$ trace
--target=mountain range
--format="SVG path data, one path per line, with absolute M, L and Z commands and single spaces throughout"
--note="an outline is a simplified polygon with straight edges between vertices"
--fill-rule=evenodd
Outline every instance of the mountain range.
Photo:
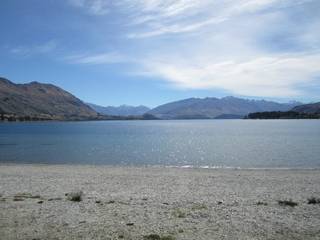
M 157 107 L 148 112 L 156 117 L 163 119 L 211 119 L 242 118 L 248 114 L 253 112 L 274 111 L 287 111 L 301 104 L 297 102 L 287 103 L 279 103 L 270 101 L 260 100 L 251 100 L 233 97 L 230 96 L 219 99 L 220 98 L 192 98 L 174 102 L 165 104 Z
M 164 104 L 150 110 L 147 106 L 132 106 L 124 105 L 117 107 L 104 107 L 93 104 L 86 104 L 68 92 L 54 85 L 34 82 L 23 84 L 16 84 L 4 78 L 0 78 L 0 120 L 103 120 L 150 119 L 227 119 L 242 118 L 251 113 L 262 112 L 281 112 L 280 116 L 285 116 L 284 112 L 290 112 L 290 116 L 298 117 L 302 116 L 307 118 L 311 114 L 316 114 L 320 115 L 320 103 L 307 104 L 303 105 L 299 102 L 281 103 L 263 100 L 252 100 L 233 97 L 232 96 L 220 98 L 191 98 Z M 292 112 L 301 114 L 292 114 Z
M 107 106 L 105 107 L 90 103 L 85 103 L 97 112 L 104 115 L 121 116 L 139 116 L 143 115 L 149 111 L 150 111 L 150 108 L 147 107 L 142 105 L 138 106 L 136 106 L 122 105 L 117 107 L 113 106 Z

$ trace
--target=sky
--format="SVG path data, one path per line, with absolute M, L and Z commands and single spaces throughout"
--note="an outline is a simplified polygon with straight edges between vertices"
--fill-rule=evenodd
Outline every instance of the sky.
M 55 84 L 72 93 L 84 101 L 102 105 L 144 105 L 152 107 L 168 102 L 191 97 L 215 97 L 234 96 L 255 99 L 264 99 L 284 102 L 294 100 L 305 102 L 320 101 L 320 0 L 314 0 L 27 0 L 0 0 L 0 76 L 5 77 L 17 83 L 24 83 L 32 81 Z

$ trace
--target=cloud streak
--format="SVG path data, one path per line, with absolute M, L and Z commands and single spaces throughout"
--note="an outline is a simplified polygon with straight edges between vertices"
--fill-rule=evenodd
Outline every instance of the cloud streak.
M 131 5 L 126 2 L 126 6 L 138 13 L 139 14 L 133 14 L 133 23 L 143 26 L 144 31 L 128 34 L 128 38 L 141 38 L 152 37 L 167 34 L 176 34 L 196 31 L 202 28 L 229 20 L 243 14 L 251 14 L 266 10 L 274 10 L 302 4 L 311 0 L 241 0 L 233 1 L 223 0 L 219 1 L 205 0 L 154 0 L 150 1 L 144 0 L 130 0 Z
M 75 64 L 95 65 L 106 64 L 110 64 L 128 62 L 130 59 L 128 57 L 118 53 L 114 52 L 106 52 L 108 53 L 90 54 L 80 54 L 68 56 L 64 58 L 67 62 Z

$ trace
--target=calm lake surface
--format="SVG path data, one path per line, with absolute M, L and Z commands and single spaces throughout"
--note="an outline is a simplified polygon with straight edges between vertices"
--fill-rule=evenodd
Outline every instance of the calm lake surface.
M 133 165 L 154 165 L 177 166 L 212 167 L 270 168 L 320 168 L 320 120 L 177 120 L 175 121 L 111 121 L 89 122 L 45 122 L 23 123 L 0 123 L 0 163 L 9 163 L 90 164 Z

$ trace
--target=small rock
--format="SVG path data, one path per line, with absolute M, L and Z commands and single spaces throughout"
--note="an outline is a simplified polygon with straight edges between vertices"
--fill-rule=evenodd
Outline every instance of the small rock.
M 112 204 L 116 202 L 113 200 L 111 200 L 106 203 L 108 204 Z
M 96 200 L 95 203 L 100 204 L 102 202 L 100 200 Z
M 128 223 L 125 225 L 129 226 L 133 226 L 135 224 L 133 223 Z
M 41 200 L 36 203 L 41 204 L 44 202 Z

